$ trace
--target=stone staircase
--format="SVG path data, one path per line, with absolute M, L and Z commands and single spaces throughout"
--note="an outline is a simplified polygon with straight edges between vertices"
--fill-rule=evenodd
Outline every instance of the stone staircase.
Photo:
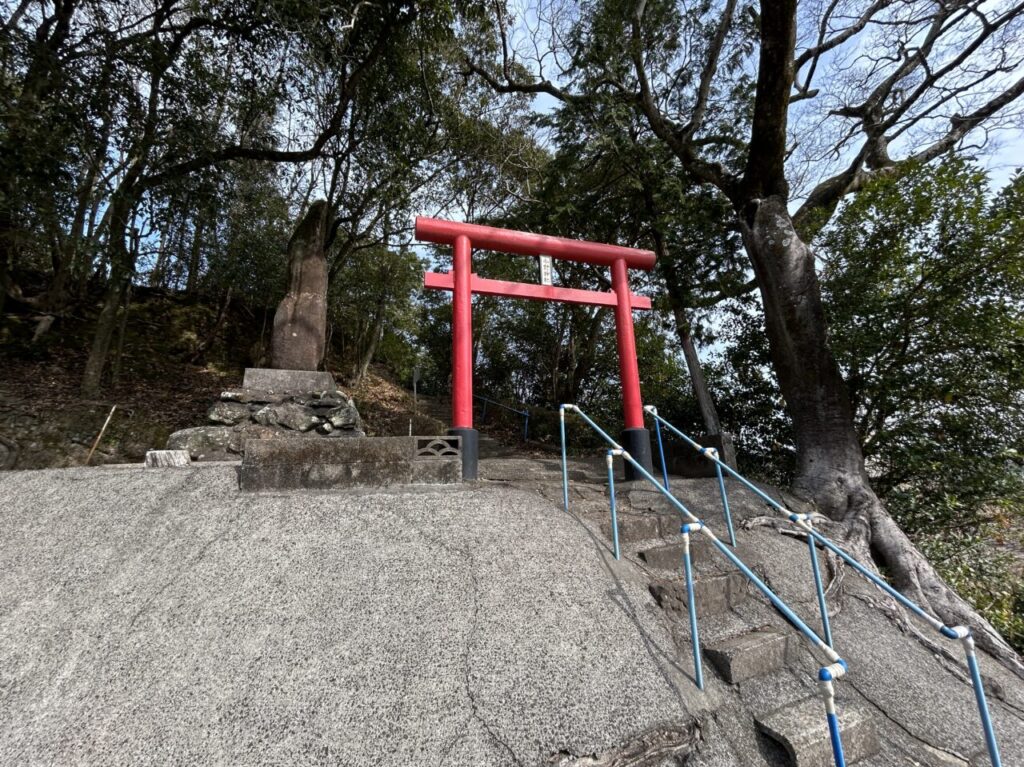
M 758 732 L 762 754 L 768 764 L 795 767 L 830 767 L 834 764 L 823 703 L 815 681 L 817 665 L 802 638 L 781 614 L 772 609 L 752 584 L 701 533 L 690 536 L 696 606 L 705 672 L 705 686 L 726 685 L 740 694 Z M 679 516 L 659 493 L 628 483 L 616 493 L 620 511 L 619 537 L 624 556 L 647 570 L 650 591 L 660 606 L 674 617 L 682 658 L 688 658 L 691 647 L 682 561 L 683 548 Z M 847 764 L 864 763 L 881 748 L 870 712 L 844 699 L 841 686 L 838 691 L 839 719 Z M 689 507 L 701 511 L 721 508 L 715 480 L 690 480 L 683 485 L 691 495 L 706 495 L 705 503 Z M 743 530 L 737 530 L 737 555 L 763 579 L 766 572 L 756 551 L 743 543 Z M 721 752 L 729 746 L 708 741 L 707 757 L 693 764 L 734 764 L 739 757 Z M 723 525 L 714 515 L 708 521 L 721 538 Z M 603 533 L 611 539 L 610 520 L 602 524 Z M 689 506 L 694 498 L 683 498 Z

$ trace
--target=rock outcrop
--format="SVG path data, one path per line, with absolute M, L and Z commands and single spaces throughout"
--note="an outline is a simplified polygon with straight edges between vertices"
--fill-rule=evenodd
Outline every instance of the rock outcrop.
M 187 450 L 194 460 L 230 459 L 243 453 L 246 440 L 259 439 L 324 438 L 340 438 L 364 436 L 361 419 L 353 401 L 343 392 L 338 389 L 297 393 L 278 393 L 244 388 L 222 392 L 219 400 L 210 407 L 207 416 L 212 425 L 183 429 L 172 434 L 167 443 L 167 450 Z

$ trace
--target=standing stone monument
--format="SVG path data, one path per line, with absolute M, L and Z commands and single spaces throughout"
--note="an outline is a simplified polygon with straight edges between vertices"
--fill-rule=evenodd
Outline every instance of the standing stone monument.
M 296 228 L 288 247 L 289 290 L 275 312 L 271 342 L 271 368 L 246 368 L 241 389 L 224 391 L 206 414 L 211 425 L 178 430 L 168 438 L 167 447 L 179 461 L 224 459 L 243 454 L 239 477 L 241 489 L 252 491 L 313 489 L 419 483 L 442 484 L 462 481 L 461 441 L 459 437 L 406 437 L 366 438 L 354 401 L 337 386 L 330 372 L 318 370 L 324 357 L 326 345 L 328 271 L 324 248 L 330 211 L 326 201 L 316 201 Z M 171 456 L 147 455 L 147 465 L 164 465 Z
M 191 458 L 199 460 L 222 459 L 243 453 L 247 441 L 322 437 L 330 439 L 364 436 L 361 420 L 352 399 L 338 388 L 330 372 L 317 370 L 325 354 L 328 272 L 324 249 L 330 209 L 325 201 L 316 201 L 297 227 L 288 245 L 289 290 L 275 312 L 271 348 L 271 368 L 247 368 L 240 389 L 224 391 L 208 412 L 209 425 L 180 430 L 171 435 L 166 446 L 170 450 L 186 451 Z
M 329 208 L 325 200 L 314 202 L 289 241 L 288 252 L 289 285 L 287 293 L 278 306 L 274 318 L 271 345 L 271 367 L 276 369 L 316 371 L 324 357 L 326 339 L 328 271 L 325 250 Z

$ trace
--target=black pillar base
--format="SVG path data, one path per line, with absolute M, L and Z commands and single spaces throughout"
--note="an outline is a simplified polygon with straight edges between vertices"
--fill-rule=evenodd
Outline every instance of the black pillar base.
M 462 480 L 476 480 L 478 476 L 479 444 L 479 433 L 476 429 L 468 428 L 453 428 L 448 430 L 448 435 L 461 437 L 462 463 Z
M 645 428 L 631 428 L 623 430 L 620 439 L 620 444 L 631 457 L 647 471 L 654 474 L 650 436 L 649 430 Z M 628 461 L 624 461 L 625 477 L 627 481 L 635 480 L 643 478 Z

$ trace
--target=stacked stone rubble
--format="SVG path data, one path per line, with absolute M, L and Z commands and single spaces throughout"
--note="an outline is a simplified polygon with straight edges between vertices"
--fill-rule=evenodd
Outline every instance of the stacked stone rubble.
M 188 450 L 194 460 L 229 459 L 241 454 L 246 440 L 308 438 L 332 439 L 365 436 L 359 414 L 352 400 L 338 389 L 297 393 L 282 393 L 246 388 L 222 392 L 219 401 L 212 405 L 207 414 L 212 425 L 183 429 L 171 435 L 167 444 L 168 450 Z

